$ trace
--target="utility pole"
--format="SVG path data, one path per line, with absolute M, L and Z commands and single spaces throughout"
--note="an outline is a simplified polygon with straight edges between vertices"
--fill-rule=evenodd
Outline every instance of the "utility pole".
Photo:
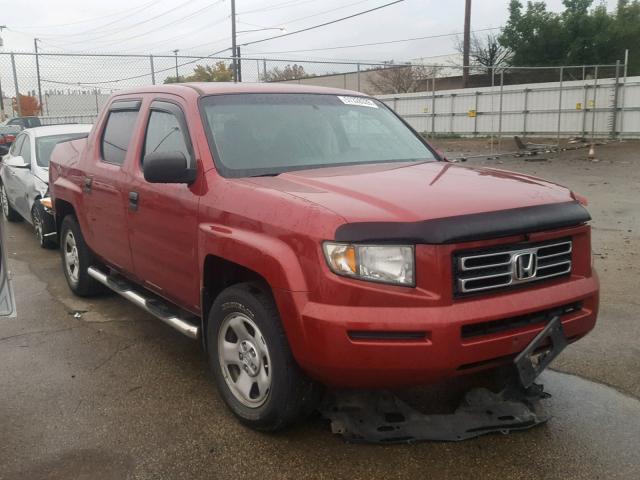
M 175 65 L 176 83 L 180 82 L 179 81 L 178 62 L 178 57 L 177 57 L 179 50 L 177 49 L 173 50 L 173 51 L 175 58 Z
M 233 68 L 233 74 L 234 82 L 238 82 L 238 72 L 237 57 L 236 30 L 236 15 L 235 0 L 231 0 L 231 17 L 232 39 L 232 46 Z
M 36 61 L 36 69 L 37 79 L 38 93 L 40 109 L 40 113 L 42 114 L 43 108 L 41 85 L 40 68 L 39 63 L 38 44 L 39 38 L 34 38 L 35 59 Z
M 467 88 L 469 80 L 469 68 L 470 46 L 470 35 L 471 13 L 471 0 L 465 0 L 465 17 L 464 26 L 463 49 L 463 88 Z

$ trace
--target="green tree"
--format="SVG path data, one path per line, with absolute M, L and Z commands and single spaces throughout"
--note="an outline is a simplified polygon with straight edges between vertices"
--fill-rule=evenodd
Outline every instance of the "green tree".
M 605 3 L 594 4 L 594 0 L 563 0 L 564 10 L 560 14 L 548 11 L 544 2 L 538 1 L 528 1 L 525 8 L 520 0 L 511 0 L 509 7 L 509 19 L 499 39 L 500 43 L 512 52 L 511 63 L 516 66 L 605 64 L 611 64 L 624 58 L 624 50 L 640 44 L 640 0 L 619 0 L 616 9 L 612 12 L 607 12 Z M 630 60 L 629 71 L 632 74 L 640 73 L 640 58 Z
M 194 69 L 192 74 L 188 76 L 169 77 L 164 80 L 164 84 L 188 82 L 227 82 L 233 80 L 233 74 L 231 68 L 222 61 L 218 61 L 213 65 L 197 65 Z

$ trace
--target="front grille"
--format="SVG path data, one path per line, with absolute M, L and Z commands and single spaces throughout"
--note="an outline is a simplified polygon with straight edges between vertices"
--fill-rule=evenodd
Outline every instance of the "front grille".
M 534 325 L 546 323 L 555 316 L 562 317 L 571 313 L 581 310 L 583 306 L 583 302 L 576 302 L 564 306 L 536 312 L 520 316 L 471 324 L 462 326 L 461 331 L 461 337 L 464 339 L 471 339 L 479 337 L 518 329 Z
M 489 250 L 457 253 L 454 258 L 455 290 L 456 295 L 462 295 L 499 289 L 536 281 L 544 280 L 569 274 L 572 267 L 572 242 L 568 239 L 559 241 L 503 247 Z

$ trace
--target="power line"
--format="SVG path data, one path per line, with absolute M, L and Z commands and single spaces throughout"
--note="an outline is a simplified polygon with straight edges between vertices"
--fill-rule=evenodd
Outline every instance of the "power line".
M 112 45 L 120 44 L 126 41 L 156 33 L 158 30 L 168 26 L 174 26 L 190 19 L 202 12 L 202 11 L 210 8 L 217 4 L 221 3 L 225 0 L 219 0 L 219 1 L 206 6 L 183 17 L 171 21 L 165 24 L 157 26 L 147 31 L 115 40 L 98 42 L 102 44 L 98 48 L 103 48 Z M 89 43 L 95 40 L 87 40 L 89 41 L 67 43 L 66 45 L 69 45 L 77 43 Z M 73 51 L 72 53 L 83 53 L 90 52 L 90 50 Z M 158 43 L 165 43 L 163 41 Z
M 20 29 L 31 29 L 54 28 L 64 27 L 71 26 L 84 23 L 89 23 L 98 20 L 103 20 L 106 18 L 128 14 L 133 11 L 150 6 L 154 4 L 158 3 L 163 0 L 154 0 L 145 4 L 122 11 L 90 18 L 68 23 L 62 24 L 40 25 L 36 25 L 16 26 Z
M 319 16 L 339 10 L 347 8 L 364 3 L 371 1 L 372 0 L 360 0 L 355 2 L 345 5 L 320 12 L 302 17 L 294 18 L 296 19 L 286 20 L 282 21 L 281 24 L 286 25 L 310 18 Z
M 64 38 L 68 37 L 72 37 L 95 33 L 104 33 L 104 28 L 126 20 L 139 12 L 148 8 L 162 1 L 163 0 L 154 0 L 137 8 L 133 11 L 127 14 L 125 18 L 118 18 L 112 21 L 102 25 L 81 32 L 66 34 L 44 34 L 40 36 L 47 38 L 55 38 L 60 37 Z M 105 31 L 108 32 L 117 31 L 118 28 L 112 29 Z
M 164 45 L 173 42 L 178 39 L 184 39 L 192 36 L 197 33 L 215 26 L 228 20 L 229 16 L 228 16 L 209 24 L 204 25 L 194 30 L 191 30 L 187 33 L 186 33 L 172 37 L 169 37 L 158 42 L 152 42 L 153 47 L 157 47 L 159 45 Z M 140 46 L 134 49 L 119 50 L 119 52 L 123 52 L 142 51 Z M 147 43 L 141 45 L 148 45 L 151 43 L 147 42 Z M 182 48 L 180 49 L 184 51 L 186 49 Z M 179 47 L 181 45 L 176 45 Z
M 255 9 L 238 12 L 237 15 L 244 15 L 254 13 L 279 9 L 291 7 L 296 7 L 299 5 L 319 1 L 317 0 L 289 0 L 281 3 Z
M 458 33 L 441 34 L 409 38 L 378 42 L 337 46 L 331 47 L 325 47 L 282 51 L 260 52 L 252 52 L 255 54 L 274 54 L 289 53 L 308 52 L 330 50 L 344 49 L 368 46 L 373 46 L 421 40 L 454 36 L 461 35 L 463 32 L 456 32 Z M 489 28 L 475 30 L 471 33 L 478 33 L 493 30 L 498 30 L 503 27 L 493 27 Z
M 254 41 L 243 43 L 239 46 L 245 46 L 253 44 L 260 43 L 271 40 L 285 37 L 304 32 L 319 28 L 333 24 L 353 18 L 375 11 L 406 1 L 404 0 L 395 0 L 395 1 L 370 9 L 363 11 L 344 17 L 313 26 L 290 32 L 280 35 L 269 37 L 262 39 Z
M 68 42 L 61 40 L 63 44 L 72 45 L 82 43 L 95 42 L 106 37 L 111 37 L 114 33 L 118 34 L 162 17 L 179 9 L 194 1 L 195 0 L 187 0 L 182 3 L 148 19 L 140 21 L 122 28 L 113 29 L 106 32 L 100 32 L 100 35 L 79 40 Z M 196 14 L 209 8 L 218 3 L 223 1 L 221 0 L 212 4 L 208 5 L 177 20 L 172 21 L 170 24 L 166 24 L 160 27 L 155 27 L 149 32 L 153 32 L 160 28 L 187 19 Z M 143 35 L 142 34 L 138 34 L 131 37 L 127 37 L 121 40 L 117 40 L 113 42 L 106 41 L 108 45 L 132 38 L 136 38 Z M 60 37 L 64 37 L 64 35 L 59 35 Z

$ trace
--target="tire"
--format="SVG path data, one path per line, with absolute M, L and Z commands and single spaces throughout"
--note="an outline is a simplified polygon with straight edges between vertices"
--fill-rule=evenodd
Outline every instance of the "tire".
M 32 222 L 37 240 L 41 248 L 50 249 L 55 248 L 57 244 L 56 243 L 51 236 L 46 236 L 47 234 L 55 232 L 55 224 L 52 216 L 46 212 L 38 198 L 35 202 L 31 212 L 32 218 Z
M 93 254 L 89 249 L 85 242 L 80 228 L 76 219 L 73 215 L 69 215 L 64 218 L 61 226 L 60 245 L 60 249 L 64 273 L 68 284 L 73 293 L 82 297 L 87 297 L 97 295 L 103 291 L 102 285 L 88 275 L 87 268 L 95 263 Z
M 270 432 L 281 430 L 309 415 L 320 402 L 321 388 L 304 374 L 294 360 L 272 296 L 256 283 L 241 283 L 225 289 L 216 299 L 211 309 L 208 320 L 207 349 L 210 364 L 218 390 L 227 405 L 240 422 L 256 430 Z
M 4 185 L 0 184 L 0 202 L 2 206 L 3 216 L 10 222 L 18 222 L 22 220 L 22 218 L 18 212 L 13 209 L 7 197 Z

